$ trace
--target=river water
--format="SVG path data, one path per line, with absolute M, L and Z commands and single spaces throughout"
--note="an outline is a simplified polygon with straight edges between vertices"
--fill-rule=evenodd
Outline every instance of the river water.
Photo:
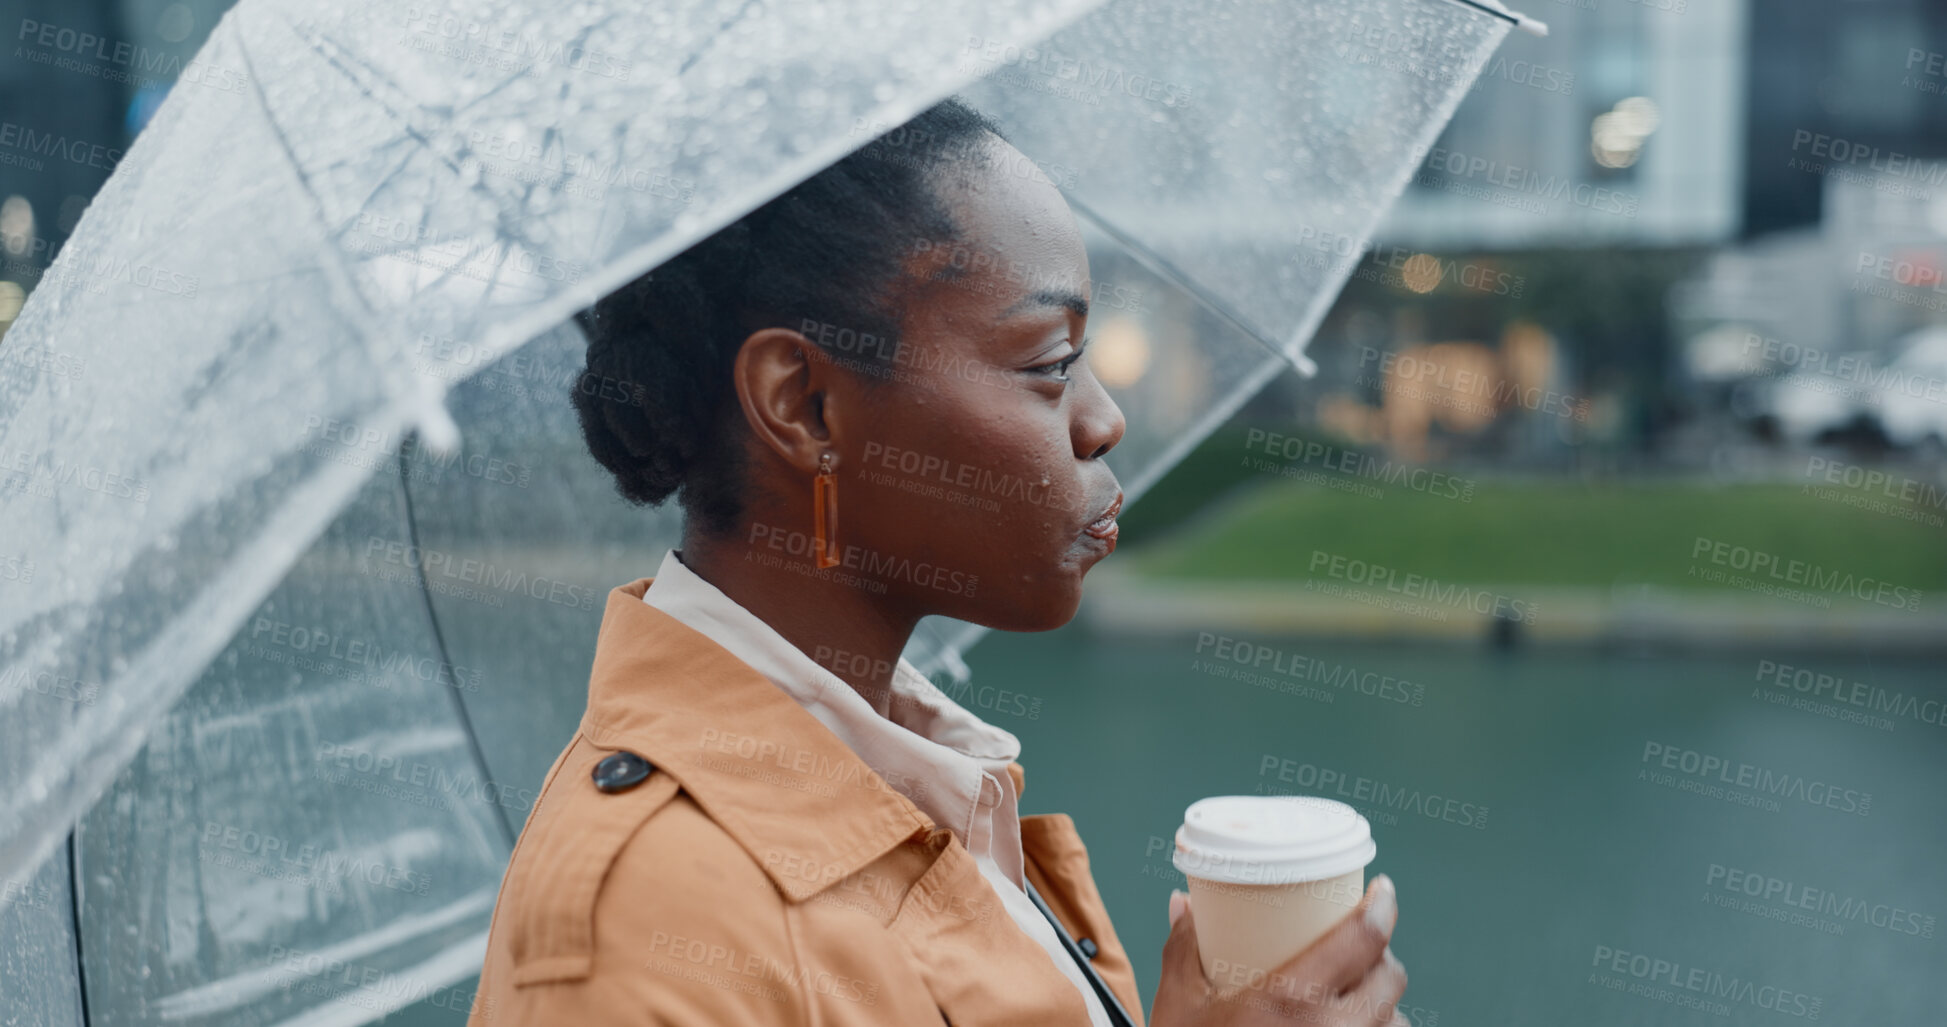
M 1891 663 L 1855 653 L 1633 654 L 1340 643 L 1186 631 L 1181 637 L 1094 636 L 1076 624 L 1055 633 L 989 636 L 968 655 L 975 681 L 955 698 L 1024 741 L 1025 811 L 1073 814 L 1148 1003 L 1167 931 L 1167 894 L 1183 880 L 1169 863 L 1170 838 L 1188 803 L 1210 794 L 1285 793 L 1330 795 L 1358 806 L 1371 820 L 1379 852 L 1374 867 L 1397 881 L 1402 911 L 1393 946 L 1411 974 L 1405 1006 L 1415 1025 L 1947 1023 L 1947 679 L 1938 663 Z

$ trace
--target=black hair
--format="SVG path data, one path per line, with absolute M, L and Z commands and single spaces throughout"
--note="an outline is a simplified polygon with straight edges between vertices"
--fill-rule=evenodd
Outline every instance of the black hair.
M 940 173 L 957 169 L 964 180 L 988 134 L 1001 137 L 993 121 L 951 98 L 927 110 L 574 315 L 589 340 L 585 367 L 571 394 L 590 454 L 614 475 L 620 495 L 637 504 L 659 505 L 677 490 L 684 511 L 713 535 L 733 531 L 743 509 L 745 431 L 730 379 L 734 358 L 749 333 L 771 325 L 801 330 L 808 320 L 884 341 L 842 359 L 885 368 L 898 339 L 899 310 L 891 309 L 892 285 L 918 240 L 958 240 L 960 232 L 939 192 Z M 834 333 L 806 332 L 828 352 L 834 349 L 818 337 Z

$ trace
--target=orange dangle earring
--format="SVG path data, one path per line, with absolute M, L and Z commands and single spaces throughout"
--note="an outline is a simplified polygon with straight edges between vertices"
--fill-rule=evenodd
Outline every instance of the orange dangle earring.
M 840 562 L 833 539 L 837 520 L 836 499 L 836 477 L 831 466 L 832 456 L 829 451 L 821 454 L 819 471 L 814 480 L 814 534 L 816 567 L 822 569 L 834 566 Z

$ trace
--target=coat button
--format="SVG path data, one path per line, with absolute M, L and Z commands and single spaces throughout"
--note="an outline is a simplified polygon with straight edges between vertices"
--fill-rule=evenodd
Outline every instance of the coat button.
M 1098 954 L 1099 948 L 1095 942 L 1089 938 L 1082 938 L 1077 941 L 1077 946 L 1085 957 L 1092 961 Z
M 615 793 L 629 790 L 648 778 L 655 768 L 645 759 L 632 752 L 618 751 L 600 761 L 595 767 L 592 775 L 594 783 L 599 790 L 606 793 Z

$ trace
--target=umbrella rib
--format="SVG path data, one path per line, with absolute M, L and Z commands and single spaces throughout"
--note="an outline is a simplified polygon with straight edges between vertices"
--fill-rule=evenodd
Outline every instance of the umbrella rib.
M 387 188 L 409 167 L 412 154 L 408 151 L 401 154 L 392 168 L 367 190 L 364 197 L 358 204 L 358 209 L 363 210 L 369 209 L 374 199 Z M 357 222 L 353 220 L 330 232 L 329 237 L 334 244 L 340 244 L 344 237 L 356 226 Z M 423 144 L 427 141 L 411 130 L 410 125 L 406 125 L 405 131 Z M 410 243 L 401 243 L 393 252 L 403 252 L 411 248 Z
M 1165 257 L 1115 226 L 1073 195 L 1064 193 L 1071 207 L 1132 254 L 1137 260 L 1153 272 L 1189 294 L 1207 308 L 1302 374 L 1309 376 L 1309 368 L 1238 313 L 1226 302 L 1202 287 Z
M 311 200 L 315 219 L 320 234 L 329 239 L 332 231 L 324 219 L 325 204 L 306 175 L 289 138 L 264 92 L 262 79 L 246 41 L 240 34 L 237 49 L 248 70 L 253 93 L 264 116 L 265 125 L 284 154 L 292 176 L 301 192 Z M 327 281 L 333 281 L 355 301 L 361 314 L 368 319 L 374 312 L 372 306 L 343 264 L 337 247 L 332 247 L 328 258 L 320 260 L 319 265 Z M 364 334 L 354 333 L 374 363 L 383 366 L 391 361 L 382 361 Z
M 734 24 L 743 19 L 757 0 L 744 0 L 737 10 L 733 12 L 719 24 L 716 33 L 698 47 L 696 51 L 679 66 L 677 73 L 679 78 L 687 73 L 716 43 Z
M 597 30 L 607 27 L 611 23 L 615 21 L 618 16 L 616 12 L 610 12 L 599 19 L 584 26 L 576 35 L 575 45 L 587 50 L 590 39 Z
M 404 91 L 382 69 L 345 52 L 341 46 L 328 51 L 320 38 L 313 37 L 307 40 L 312 50 L 323 60 L 337 67 L 346 78 L 358 84 L 364 95 L 390 114 L 404 135 L 417 142 L 423 150 L 443 162 L 450 169 L 458 173 L 462 164 L 453 155 L 442 151 L 430 136 L 416 128 L 410 116 L 397 104 L 388 101 L 373 85 L 378 84 L 398 94 Z M 369 190 L 361 209 L 410 167 L 410 157 L 404 157 Z M 439 268 L 439 274 L 427 287 L 442 285 L 453 278 L 456 270 L 451 266 Z M 347 225 L 336 231 L 326 230 L 335 243 L 351 226 Z M 496 93 L 510 78 L 495 86 L 473 102 Z M 500 221 L 503 231 L 510 228 L 501 217 Z M 396 253 L 406 252 L 411 247 L 402 247 Z
M 462 731 L 474 759 L 485 779 L 492 780 L 493 774 L 459 688 L 440 689 L 447 694 L 459 718 Z M 402 445 L 398 461 L 400 486 L 404 499 L 407 539 L 414 552 L 424 553 L 420 539 L 410 480 L 409 456 L 404 453 Z M 420 590 L 435 645 L 446 667 L 455 666 L 422 568 L 414 564 L 414 572 L 420 579 Z M 504 837 L 510 848 L 517 841 L 518 835 L 501 804 L 495 803 L 493 807 L 496 820 L 502 828 Z
M 80 908 L 81 900 L 80 877 L 78 867 L 79 856 L 75 833 L 71 828 L 66 845 L 66 859 L 69 882 L 69 902 L 74 946 L 73 950 L 76 972 L 76 985 L 82 1024 L 92 1023 L 89 1001 L 87 978 L 87 968 L 83 944 L 83 925 Z
M 328 50 L 320 37 L 310 36 L 306 41 L 320 58 L 338 68 L 347 79 L 357 84 L 365 96 L 380 106 L 400 127 L 400 131 L 456 173 L 462 168 L 462 158 L 442 150 L 428 134 L 419 130 L 401 104 L 388 101 L 377 86 L 403 95 L 404 90 L 381 69 L 336 46 Z M 402 160 L 367 192 L 367 204 L 409 167 L 409 160 Z M 517 240 L 532 249 L 535 243 L 506 219 L 504 209 L 494 219 L 505 237 Z M 458 273 L 458 264 L 437 267 L 438 275 L 421 289 L 435 288 L 453 280 Z M 513 78 L 509 77 L 466 104 L 462 109 L 495 94 Z M 334 231 L 326 225 L 326 236 L 336 242 L 350 226 Z M 499 282 L 504 266 L 495 266 L 492 285 Z M 475 189 L 497 199 L 490 189 L 476 184 Z M 475 246 L 468 254 L 469 259 L 484 251 Z M 405 253 L 409 247 L 395 252 Z
M 1521 24 L 1520 18 L 1508 11 L 1494 8 L 1474 0 L 1452 0 L 1457 3 L 1474 9 L 1517 26 Z

